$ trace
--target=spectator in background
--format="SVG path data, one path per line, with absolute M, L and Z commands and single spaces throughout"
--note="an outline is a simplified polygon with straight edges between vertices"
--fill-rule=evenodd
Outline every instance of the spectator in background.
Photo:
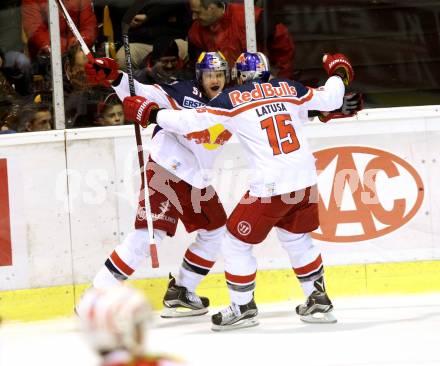
M 111 21 L 111 28 L 113 35 L 113 40 L 115 48 L 118 49 L 122 46 L 122 34 L 121 25 L 122 19 L 128 9 L 128 3 L 124 0 L 94 0 L 93 5 L 98 24 L 97 54 L 105 55 L 108 57 L 114 57 L 114 55 L 106 54 L 105 51 L 105 43 L 110 41 L 104 33 L 104 28 L 108 25 L 104 25 L 106 21 Z M 108 17 L 106 20 L 105 11 L 106 6 L 108 9 Z
M 18 94 L 23 96 L 28 95 L 32 92 L 31 75 L 31 64 L 29 59 L 24 53 L 24 44 L 22 36 L 22 24 L 20 6 L 20 0 L 2 0 L 0 3 L 0 43 L 1 55 L 3 62 L 2 71 L 5 76 Z
M 185 40 L 192 21 L 190 12 L 185 1 L 179 0 L 164 0 L 160 2 L 149 1 L 142 11 L 135 16 L 131 24 L 129 34 L 132 65 L 134 69 L 142 68 L 144 59 L 152 50 L 154 41 L 158 38 L 164 36 L 169 36 L 176 40 L 179 50 L 179 57 L 183 60 L 187 60 L 188 46 Z M 122 70 L 125 70 L 125 53 L 122 46 L 116 54 L 116 59 Z
M 119 99 L 116 93 L 110 93 L 102 102 L 98 103 L 97 110 L 97 117 L 94 124 L 101 126 L 106 126 L 123 125 L 125 120 L 124 115 L 122 103 Z
M 228 1 L 206 0 L 189 0 L 190 7 L 192 12 L 194 21 L 189 31 L 188 36 L 190 59 L 194 62 L 196 56 L 203 50 L 219 50 L 223 53 L 230 64 L 234 64 L 238 56 L 247 49 L 246 44 L 245 15 L 243 4 L 234 3 L 228 4 Z M 268 24 L 263 24 L 263 9 L 255 6 L 255 16 L 258 50 L 268 54 L 273 74 L 279 77 L 293 78 L 294 43 L 285 25 L 279 23 L 275 24 L 271 18 L 267 17 Z M 267 34 L 264 34 L 264 27 L 267 27 Z
M 64 56 L 64 60 L 63 64 L 64 70 L 65 114 L 66 112 L 66 125 L 68 128 L 75 127 L 89 127 L 94 126 L 98 103 L 104 99 L 102 95 L 109 95 L 110 89 L 99 86 L 93 86 L 88 85 L 84 67 L 87 62 L 87 58 L 81 49 L 79 45 L 75 44 L 68 51 Z
M 124 285 L 120 285 L 105 289 L 89 289 L 84 295 L 77 308 L 82 330 L 89 343 L 101 358 L 100 366 L 176 366 L 182 364 L 167 357 L 153 356 L 145 352 L 145 343 L 146 333 L 151 321 L 152 315 L 150 306 L 141 292 Z
M 15 51 L 9 51 L 5 53 L 0 49 L 0 68 L 5 77 L 8 79 L 9 83 L 13 86 L 15 91 L 22 96 L 30 95 L 32 92 L 32 80 L 31 76 L 32 72 L 31 62 L 24 53 L 19 52 Z
M 0 54 L 0 130 L 5 131 L 16 131 L 17 129 L 18 118 L 18 114 L 20 107 L 19 101 L 20 99 L 12 86 L 6 77 L 3 72 L 3 58 Z
M 52 115 L 50 107 L 48 104 L 31 103 L 26 105 L 20 110 L 19 117 L 18 132 L 26 132 L 47 131 L 52 129 Z
M 32 60 L 35 60 L 37 55 L 50 55 L 50 42 L 48 18 L 48 4 L 47 0 L 22 0 L 22 5 L 21 7 L 24 30 L 28 39 L 29 54 Z M 89 47 L 92 47 L 97 37 L 97 23 L 95 15 L 92 8 L 91 0 L 64 0 L 64 4 L 82 36 Z M 61 51 L 64 54 L 71 46 L 77 42 L 66 21 L 60 11 L 60 19 Z
M 65 55 L 64 70 L 65 74 L 64 75 L 70 85 L 67 89 L 68 93 L 71 90 L 84 90 L 88 88 L 87 80 L 84 67 L 88 60 L 84 53 L 78 44 L 71 46 Z
M 144 84 L 165 83 L 170 83 L 177 80 L 188 80 L 192 78 L 192 73 L 184 67 L 184 63 L 182 59 L 180 59 L 178 46 L 175 40 L 169 36 L 164 36 L 154 40 L 152 52 L 147 57 L 144 62 L 145 67 L 134 72 L 134 76 L 136 80 Z

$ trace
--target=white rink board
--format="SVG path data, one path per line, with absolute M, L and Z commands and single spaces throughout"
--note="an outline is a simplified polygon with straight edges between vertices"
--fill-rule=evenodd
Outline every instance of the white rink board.
M 64 136 L 63 132 L 46 132 L 32 133 L 29 137 L 25 134 L 17 134 L 0 140 L 0 158 L 6 158 L 8 167 L 8 180 L 13 262 L 13 266 L 0 266 L 0 290 L 10 290 L 20 288 L 33 288 L 48 285 L 58 285 L 71 283 L 72 279 L 71 248 L 68 212 L 64 210 L 62 201 L 55 197 L 67 197 L 67 186 L 60 178 L 65 168 L 65 157 Z
M 122 126 L 2 136 L 0 140 L 0 158 L 7 158 L 13 256 L 13 266 L 0 266 L 0 276 L 8 280 L 0 282 L 0 290 L 20 289 L 89 282 L 115 246 L 132 230 L 138 195 L 139 177 L 133 126 Z M 322 246 L 325 263 L 331 265 L 396 262 L 440 259 L 440 192 L 430 188 L 440 186 L 440 108 L 436 106 L 423 107 L 364 110 L 357 119 L 336 120 L 325 125 L 313 121 L 305 127 L 313 151 L 336 147 L 353 146 L 369 147 L 391 153 L 409 164 L 419 175 L 423 184 L 424 199 L 412 218 L 403 226 L 383 236 L 358 242 L 329 243 L 318 241 Z M 247 165 L 240 145 L 234 138 L 225 148 L 216 165 L 213 184 L 229 214 L 247 188 Z M 377 179 L 377 192 L 382 209 L 390 211 L 396 199 L 405 200 L 405 212 L 409 211 L 417 198 L 416 185 L 402 166 L 395 166 L 400 175 L 393 178 L 378 172 Z M 146 265 L 135 274 L 134 278 L 163 277 L 177 269 L 183 254 L 195 234 L 188 235 L 180 223 L 176 236 L 165 240 L 159 251 L 161 268 L 153 270 Z M 270 234 L 263 245 L 259 245 L 255 251 L 261 269 L 291 268 L 287 257 L 277 243 L 275 235 Z M 319 182 L 320 190 L 324 196 L 331 186 L 333 175 L 326 169 Z M 350 225 L 338 225 L 338 232 L 345 235 L 362 231 L 362 226 L 355 223 Z M 349 195 L 343 198 L 341 210 L 354 208 Z M 220 260 L 214 268 L 215 273 L 223 270 Z M 368 164 L 368 155 L 361 155 L 364 161 L 356 164 Z M 385 225 L 375 220 L 377 228 Z M 66 190 L 66 167 L 69 186 Z

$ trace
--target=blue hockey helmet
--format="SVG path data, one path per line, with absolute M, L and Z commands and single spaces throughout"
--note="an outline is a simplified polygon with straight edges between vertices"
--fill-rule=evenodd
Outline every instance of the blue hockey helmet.
M 226 82 L 229 82 L 230 74 L 228 62 L 220 51 L 215 52 L 202 52 L 199 57 L 197 61 L 195 66 L 196 74 L 196 78 L 199 82 L 201 81 L 203 72 L 208 71 L 225 71 Z
M 254 53 L 248 52 L 243 52 L 237 59 L 235 63 L 234 67 L 232 71 L 232 79 L 240 79 L 244 82 L 251 80 L 260 80 L 265 82 L 269 80 L 270 74 L 270 69 L 269 62 L 267 58 L 263 53 L 259 52 Z

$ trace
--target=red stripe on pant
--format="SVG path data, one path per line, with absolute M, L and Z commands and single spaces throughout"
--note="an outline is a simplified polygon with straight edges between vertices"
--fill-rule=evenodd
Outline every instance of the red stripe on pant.
M 185 259 L 186 259 L 193 264 L 203 267 L 207 269 L 211 269 L 213 266 L 215 262 L 207 260 L 195 254 L 188 249 L 185 254 Z
M 120 258 L 116 252 L 114 250 L 110 257 L 115 266 L 122 272 L 127 276 L 129 276 L 133 274 L 134 270 L 129 266 Z
M 229 273 L 225 271 L 225 277 L 227 281 L 238 284 L 247 284 L 251 282 L 255 281 L 256 276 L 256 272 L 252 273 L 254 274 L 246 275 L 236 275 Z
M 314 261 L 302 267 L 297 268 L 293 268 L 294 271 L 297 276 L 303 276 L 313 272 L 319 269 L 322 264 L 322 259 L 320 254 Z

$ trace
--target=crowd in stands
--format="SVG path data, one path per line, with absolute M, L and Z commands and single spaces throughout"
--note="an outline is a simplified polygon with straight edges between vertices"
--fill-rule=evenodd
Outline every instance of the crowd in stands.
M 246 50 L 246 37 L 243 2 L 207 0 L 181 0 L 145 1 L 145 6 L 132 20 L 129 31 L 130 47 L 134 78 L 144 84 L 165 83 L 194 78 L 194 64 L 201 51 L 221 51 L 231 65 L 239 54 Z M 51 49 L 49 27 L 48 0 L 3 0 L 0 5 L 0 21 L 5 18 L 15 19 L 12 26 L 10 22 L 0 22 L 0 133 L 7 133 L 48 130 L 53 129 L 52 106 Z M 69 28 L 61 12 L 59 18 L 63 71 L 64 96 L 66 128 L 75 128 L 124 124 L 121 102 L 113 93 L 113 89 L 88 85 L 84 69 L 87 59 Z M 97 57 L 112 57 L 117 61 L 121 70 L 125 70 L 125 57 L 121 34 L 121 19 L 133 1 L 123 0 L 62 0 L 86 43 Z M 258 49 L 268 54 L 277 76 L 293 77 L 294 44 L 284 24 L 263 21 L 263 10 L 256 5 L 255 10 Z

